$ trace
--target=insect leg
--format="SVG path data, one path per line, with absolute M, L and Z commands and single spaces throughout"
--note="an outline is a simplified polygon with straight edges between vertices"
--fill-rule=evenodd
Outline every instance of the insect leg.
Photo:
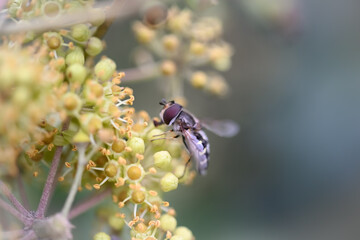
M 154 126 L 157 127 L 164 124 L 164 123 L 161 119 L 160 121 L 155 118 L 154 117 L 153 122 Z
M 187 168 L 191 160 L 191 155 L 190 157 L 187 161 L 185 165 L 185 167 L 182 175 L 180 175 L 182 176 L 177 179 L 182 179 L 185 175 Z
M 165 139 L 171 140 L 179 137 L 181 135 L 175 135 L 177 136 L 167 137 L 153 139 L 149 140 L 152 142 L 153 141 Z M 164 134 L 160 134 L 159 136 L 162 135 Z M 156 136 L 155 134 L 154 136 Z

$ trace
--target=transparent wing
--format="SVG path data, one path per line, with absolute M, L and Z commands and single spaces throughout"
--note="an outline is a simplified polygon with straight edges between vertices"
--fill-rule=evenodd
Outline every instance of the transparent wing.
M 239 124 L 231 120 L 219 120 L 202 119 L 200 122 L 201 126 L 207 129 L 217 135 L 223 137 L 232 137 L 236 135 L 239 132 L 240 128 Z

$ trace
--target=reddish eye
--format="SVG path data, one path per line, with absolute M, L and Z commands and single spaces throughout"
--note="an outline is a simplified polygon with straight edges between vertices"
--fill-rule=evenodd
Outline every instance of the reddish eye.
M 182 106 L 176 103 L 172 105 L 165 110 L 163 116 L 163 120 L 168 126 L 172 120 L 177 117 L 177 116 L 180 112 L 182 110 Z

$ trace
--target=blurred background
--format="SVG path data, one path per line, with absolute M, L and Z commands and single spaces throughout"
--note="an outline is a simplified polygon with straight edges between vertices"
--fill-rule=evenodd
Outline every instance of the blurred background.
M 206 177 L 197 177 L 193 185 L 165 195 L 177 211 L 178 224 L 187 226 L 192 230 L 197 239 L 260 239 L 360 239 L 360 163 L 359 159 L 360 117 L 359 105 L 360 73 L 360 0 L 233 0 L 221 2 L 210 10 L 223 19 L 225 40 L 231 43 L 235 51 L 231 70 L 223 73 L 231 88 L 230 96 L 219 100 L 200 93 L 187 85 L 185 94 L 188 100 L 188 109 L 199 117 L 209 117 L 219 119 L 233 119 L 241 125 L 241 132 L 235 138 L 223 139 L 209 133 L 212 152 L 210 168 Z M 118 61 L 117 65 L 124 69 L 134 66 L 129 56 L 136 45 L 131 29 L 131 23 L 138 15 L 114 24 L 105 38 L 109 51 L 104 54 Z M 163 96 L 153 81 L 128 85 L 135 90 L 135 108 L 148 110 L 151 116 L 157 116 L 160 110 L 159 101 Z M 86 214 L 76 220 L 84 220 Z

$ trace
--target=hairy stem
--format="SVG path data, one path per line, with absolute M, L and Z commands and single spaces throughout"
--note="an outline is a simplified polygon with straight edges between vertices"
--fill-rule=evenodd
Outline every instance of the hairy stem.
M 55 152 L 50 170 L 41 198 L 36 212 L 35 215 L 38 218 L 44 218 L 47 207 L 48 207 L 49 201 L 56 184 L 54 183 L 57 171 L 60 161 L 63 148 L 63 146 L 58 146 Z M 70 123 L 70 119 L 67 119 L 64 123 L 62 128 L 62 132 L 68 129 Z
M 27 216 L 17 210 L 8 203 L 4 201 L 4 200 L 0 198 L 0 207 L 1 207 L 8 212 L 18 219 L 23 223 L 26 225 L 29 225 L 31 221 L 30 219 L 26 217 Z
M 83 202 L 79 204 L 72 209 L 69 214 L 69 219 L 72 219 L 80 215 L 85 212 L 89 209 L 100 203 L 100 202 L 108 196 L 110 195 L 111 191 L 111 189 L 109 188 L 99 193 L 94 195 L 87 199 Z
M 17 178 L 17 182 L 19 190 L 20 197 L 23 205 L 26 209 L 29 209 L 29 204 L 25 189 L 23 180 L 20 174 Z
M 87 148 L 87 143 L 81 143 L 77 145 L 78 149 L 79 156 L 78 159 L 78 164 L 74 181 L 73 181 L 69 194 L 67 198 L 64 206 L 62 210 L 62 213 L 66 218 L 68 215 L 71 207 L 76 195 L 79 186 L 81 182 L 82 176 L 84 169 L 84 167 L 87 161 L 85 156 L 86 146 Z
M 7 184 L 3 183 L 0 179 L 0 189 L 1 193 L 5 195 L 16 209 L 18 211 L 24 216 L 28 215 L 29 214 L 28 210 L 24 208 L 22 204 L 17 200 L 15 196 L 14 196 L 6 185 Z

